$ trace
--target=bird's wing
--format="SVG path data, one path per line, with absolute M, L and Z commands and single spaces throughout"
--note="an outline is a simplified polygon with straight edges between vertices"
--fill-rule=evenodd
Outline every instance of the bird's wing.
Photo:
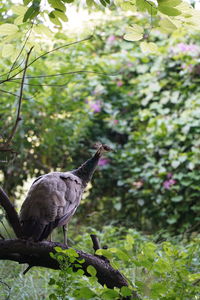
M 53 172 L 42 176 L 36 179 L 32 185 L 26 198 L 22 206 L 20 213 L 20 218 L 22 222 L 25 234 L 25 236 L 30 237 L 34 237 L 34 239 L 39 240 L 45 239 L 55 227 L 65 225 L 69 220 L 69 219 L 74 213 L 81 200 L 82 191 L 83 191 L 80 179 L 70 173 Z
M 81 198 L 83 190 L 80 179 L 73 175 L 71 176 L 65 175 L 63 176 L 64 175 L 60 176 L 61 179 L 64 183 L 66 187 L 65 193 L 64 198 L 65 196 L 65 204 L 63 212 L 62 211 L 60 214 L 58 210 L 58 218 L 56 219 L 59 219 L 58 224 L 58 226 L 61 226 L 67 223 L 72 215 L 74 214 L 77 208 L 80 203 Z

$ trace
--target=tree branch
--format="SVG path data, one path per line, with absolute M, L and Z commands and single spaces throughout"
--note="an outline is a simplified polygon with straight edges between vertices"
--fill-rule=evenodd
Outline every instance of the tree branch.
M 41 55 L 37 57 L 32 61 L 28 64 L 27 64 L 26 68 L 27 68 L 34 63 L 39 59 L 49 54 L 62 48 L 70 46 L 76 44 L 86 41 L 92 38 L 92 36 L 90 36 L 86 38 L 79 41 L 74 42 L 60 46 L 53 49 L 44 53 Z M 0 84 L 5 83 L 3 82 L 8 82 L 12 80 L 14 78 L 19 74 L 23 72 L 24 72 L 25 67 L 24 69 L 23 67 L 23 69 L 19 71 L 10 77 L 1 81 L 0 80 Z
M 1 187 L 0 188 L 0 204 L 4 209 L 6 212 L 6 217 L 8 221 L 12 227 L 17 237 L 20 238 L 22 237 L 22 231 L 18 216 L 18 215 L 13 205 L 10 201 L 8 197 Z
M 26 60 L 25 62 L 25 66 L 23 71 L 23 75 L 21 81 L 20 91 L 19 98 L 18 106 L 16 119 L 15 123 L 13 127 L 10 135 L 5 143 L 5 146 L 8 146 L 12 140 L 16 131 L 18 124 L 19 123 L 21 119 L 20 115 L 21 107 L 23 92 L 24 83 L 26 72 L 28 65 L 28 63 L 29 57 L 33 48 L 32 46 L 31 48 L 27 54 Z
M 57 246 L 63 249 L 69 249 L 66 245 L 58 243 L 46 241 L 40 242 L 34 242 L 23 240 L 0 240 L 0 260 L 10 260 L 18 262 L 22 264 L 26 263 L 33 267 L 33 266 L 37 266 L 59 270 L 60 266 L 57 260 L 51 258 L 50 253 L 54 253 L 56 252 L 54 248 Z M 84 271 L 86 276 L 91 276 L 87 272 L 87 268 L 90 264 L 96 269 L 98 281 L 102 286 L 106 284 L 107 287 L 112 289 L 112 288 L 116 287 L 120 288 L 124 286 L 128 286 L 128 283 L 122 274 L 117 270 L 113 269 L 109 262 L 105 260 L 98 256 L 92 255 L 79 250 L 75 250 L 79 254 L 79 258 L 86 260 L 82 265 Z M 72 264 L 76 265 L 77 261 Z M 136 297 L 138 296 L 134 295 Z

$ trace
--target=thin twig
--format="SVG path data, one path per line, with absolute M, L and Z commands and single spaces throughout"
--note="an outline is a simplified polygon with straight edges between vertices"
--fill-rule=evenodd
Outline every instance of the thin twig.
M 10 239 L 11 239 L 11 236 L 6 227 L 3 221 L 2 220 L 0 221 L 5 231 Z
M 14 68 L 13 68 L 12 72 L 13 71 L 17 69 L 24 63 L 25 59 L 26 58 L 21 59 L 23 60 L 18 64 L 19 65 Z M 11 71 L 4 73 L 0 75 L 0 77 L 2 77 L 8 75 L 8 73 Z M 1 85 L 1 81 L 0 83 Z M 8 78 L 8 80 L 9 80 L 9 79 Z
M 11 289 L 9 285 L 5 282 L 0 279 L 0 283 L 6 286 L 8 290 L 8 294 L 6 298 L 5 299 L 5 300 L 9 300 L 10 298 Z
M 8 73 L 7 79 L 9 79 L 10 73 L 12 72 L 15 65 L 18 59 L 22 53 L 30 36 L 33 26 L 33 24 L 32 22 L 30 29 L 28 30 L 26 34 L 27 34 L 27 36 L 23 45 L 18 55 L 13 63 L 9 72 Z M 17 68 L 20 66 L 15 67 Z
M 96 74 L 106 76 L 114 76 L 118 75 L 117 73 L 111 74 L 103 73 L 94 71 L 78 70 L 77 71 L 73 71 L 61 73 L 59 73 L 48 75 L 29 76 L 25 77 L 28 79 L 44 78 L 60 76 L 66 75 L 70 75 L 80 73 L 85 73 Z M 21 80 L 23 78 L 13 78 L 9 80 L 12 82 L 13 82 L 17 80 Z M 27 85 L 29 85 L 28 83 Z
M 30 265 L 24 270 L 23 275 L 24 275 L 34 266 Z
M 9 145 L 13 138 L 19 123 L 21 119 L 20 115 L 21 109 L 22 100 L 23 92 L 24 83 L 26 72 L 28 65 L 28 63 L 29 57 L 33 48 L 32 46 L 27 55 L 25 63 L 25 67 L 24 67 L 22 79 L 20 88 L 19 99 L 17 113 L 17 115 L 15 123 L 13 127 L 10 135 L 5 143 L 6 146 Z
M 39 59 L 49 54 L 62 48 L 70 46 L 76 44 L 86 41 L 92 38 L 92 36 L 89 37 L 84 39 L 83 39 L 79 41 L 74 42 L 57 47 L 49 51 L 48 51 L 37 57 L 31 62 L 28 64 L 27 64 L 26 68 L 27 68 Z M 0 81 L 0 85 L 1 84 L 5 82 L 7 82 L 11 80 L 16 77 L 16 76 L 24 71 L 24 67 L 23 69 L 19 71 L 13 75 L 8 79 L 7 79 Z
M 6 93 L 17 97 L 20 98 L 20 96 L 14 93 L 10 92 L 0 89 L 0 92 Z M 24 100 L 29 100 L 27 98 L 23 97 Z

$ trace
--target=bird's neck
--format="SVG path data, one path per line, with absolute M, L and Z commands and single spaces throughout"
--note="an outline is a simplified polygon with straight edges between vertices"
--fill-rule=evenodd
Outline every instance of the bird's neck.
M 102 154 L 97 151 L 92 158 L 89 159 L 85 162 L 77 169 L 73 170 L 72 172 L 74 175 L 80 177 L 82 181 L 84 186 L 88 185 L 87 184 L 91 179 L 93 175 L 98 164 L 98 162 Z

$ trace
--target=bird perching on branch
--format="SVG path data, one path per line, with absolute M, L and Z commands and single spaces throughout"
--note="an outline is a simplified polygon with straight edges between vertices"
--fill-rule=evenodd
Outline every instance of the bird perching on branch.
M 23 235 L 25 239 L 31 239 L 35 241 L 41 241 L 47 238 L 55 227 L 63 226 L 64 238 L 64 242 L 66 245 L 66 226 L 78 207 L 80 203 L 83 192 L 92 177 L 100 159 L 104 152 L 107 152 L 112 150 L 109 146 L 100 144 L 98 144 L 98 148 L 95 154 L 77 169 L 67 172 L 52 172 L 38 177 L 33 183 L 21 208 L 20 215 L 20 219 L 22 227 Z

